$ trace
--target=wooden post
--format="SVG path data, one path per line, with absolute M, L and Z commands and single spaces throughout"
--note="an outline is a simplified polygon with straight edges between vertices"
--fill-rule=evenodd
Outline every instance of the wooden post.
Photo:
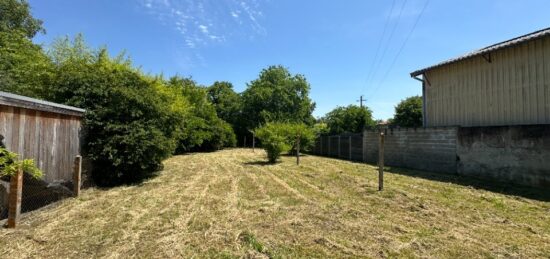
M 379 170 L 379 191 L 381 191 L 383 190 L 383 186 L 384 160 L 384 137 L 385 137 L 383 132 L 380 133 L 379 144 L 379 158 L 378 162 Z
M 17 225 L 20 217 L 21 207 L 22 190 L 23 182 L 23 173 L 22 169 L 19 169 L 16 174 L 10 178 L 10 186 L 8 206 L 8 215 L 7 228 L 15 228 Z
M 80 195 L 81 185 L 81 179 L 82 161 L 82 157 L 79 155 L 77 155 L 74 160 L 73 171 L 73 188 L 74 196 L 77 197 Z
M 246 148 L 246 136 L 244 136 L 243 147 Z
M 300 138 L 298 135 L 296 145 L 296 160 L 297 158 L 296 162 L 298 166 L 300 163 Z
M 348 147 L 349 145 L 349 159 L 351 162 L 352 158 L 352 136 L 349 136 Z

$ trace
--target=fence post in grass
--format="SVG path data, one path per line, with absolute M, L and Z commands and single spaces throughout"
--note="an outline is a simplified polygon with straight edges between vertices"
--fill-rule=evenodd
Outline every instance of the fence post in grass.
M 244 136 L 243 147 L 246 148 L 246 136 Z
M 8 215 L 7 228 L 15 228 L 17 225 L 20 217 L 21 207 L 22 190 L 23 182 L 23 173 L 22 169 L 19 169 L 16 174 L 10 177 L 10 187 L 8 205 Z
M 382 191 L 383 189 L 383 173 L 384 167 L 384 137 L 385 137 L 383 132 L 380 132 L 379 143 L 379 159 L 378 163 L 379 169 L 379 191 Z
M 350 162 L 352 159 L 352 137 L 350 134 L 348 144 L 350 145 L 348 145 L 349 147 L 349 158 Z
M 74 160 L 73 171 L 73 192 L 75 197 L 77 197 L 80 195 L 81 185 L 81 181 L 82 161 L 82 157 L 79 155 L 77 155 Z
M 297 158 L 296 162 L 298 166 L 300 163 L 300 136 L 297 137 L 296 148 L 296 160 Z

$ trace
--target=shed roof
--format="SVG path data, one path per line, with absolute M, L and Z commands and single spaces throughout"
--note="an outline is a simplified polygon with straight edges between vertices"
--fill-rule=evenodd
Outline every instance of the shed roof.
M 69 115 L 82 117 L 86 110 L 75 107 L 60 104 L 41 100 L 27 97 L 23 96 L 0 91 L 0 105 L 3 105 L 36 110 Z
M 504 48 L 514 46 L 518 44 L 544 37 L 550 35 L 550 27 L 537 31 L 502 42 L 488 46 L 484 48 L 477 50 L 471 52 L 455 58 L 439 63 L 435 65 L 412 72 L 411 75 L 413 77 L 420 75 L 429 70 L 446 65 L 477 56 L 486 54 L 493 51 Z

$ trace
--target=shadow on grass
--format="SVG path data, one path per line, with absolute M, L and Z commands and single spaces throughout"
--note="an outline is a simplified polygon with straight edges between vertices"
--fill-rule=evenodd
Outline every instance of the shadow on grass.
M 475 188 L 503 194 L 517 196 L 546 202 L 550 201 L 550 190 L 540 188 L 521 186 L 500 182 L 494 182 L 494 180 L 487 180 L 466 176 L 462 176 L 455 174 L 450 174 L 430 172 L 420 171 L 410 169 L 391 167 L 386 167 L 385 171 L 392 173 L 431 180 L 435 181 L 451 183 Z

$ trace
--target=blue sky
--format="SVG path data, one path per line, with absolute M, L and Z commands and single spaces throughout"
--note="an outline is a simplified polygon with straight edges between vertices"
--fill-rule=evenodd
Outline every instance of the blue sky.
M 43 20 L 47 33 L 36 37 L 34 41 L 47 45 L 56 37 L 83 33 L 88 43 L 95 47 L 106 45 L 113 55 L 126 50 L 136 65 L 149 73 L 163 73 L 167 76 L 178 74 L 192 77 L 201 84 L 208 85 L 218 80 L 231 81 L 238 92 L 243 91 L 247 83 L 256 78 L 261 70 L 270 65 L 280 64 L 289 68 L 291 72 L 305 75 L 311 85 L 311 96 L 317 105 L 314 115 L 321 116 L 337 106 L 354 105 L 361 94 L 365 95 L 375 118 L 386 119 L 392 116 L 396 104 L 405 97 L 421 94 L 420 83 L 410 78 L 409 72 L 482 47 L 550 26 L 550 1 L 542 0 L 467 0 L 463 1 L 419 0 L 352 1 L 304 0 L 125 0 L 118 1 L 106 0 L 85 1 L 69 0 L 30 0 L 33 15 Z

